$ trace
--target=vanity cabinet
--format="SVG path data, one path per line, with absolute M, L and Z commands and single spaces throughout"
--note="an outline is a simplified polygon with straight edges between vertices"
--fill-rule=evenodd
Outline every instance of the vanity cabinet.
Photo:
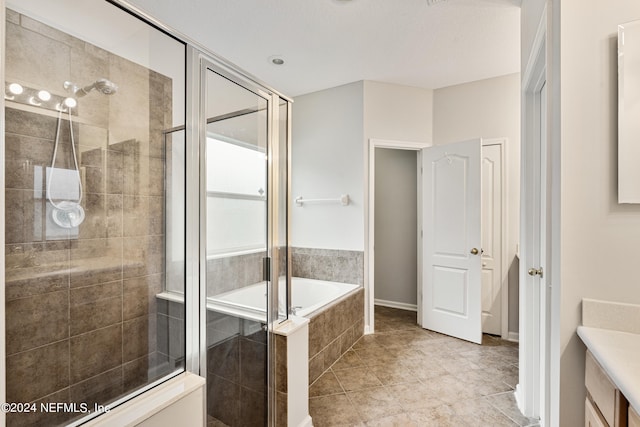
M 585 375 L 585 383 L 587 391 L 587 399 L 585 405 L 585 427 L 594 427 L 598 426 L 607 427 L 625 427 L 632 424 L 627 423 L 628 412 L 630 408 L 625 398 L 610 379 L 602 368 L 594 358 L 590 351 L 587 350 L 586 356 Z

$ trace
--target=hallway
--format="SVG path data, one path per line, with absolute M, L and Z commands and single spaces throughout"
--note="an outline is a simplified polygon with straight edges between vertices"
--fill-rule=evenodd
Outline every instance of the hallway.
M 481 346 L 422 329 L 417 325 L 415 312 L 375 306 L 376 334 L 364 336 L 310 387 L 310 411 L 315 427 L 337 426 L 534 426 L 536 422 L 521 415 L 516 406 L 513 391 L 518 381 L 518 345 L 486 334 Z

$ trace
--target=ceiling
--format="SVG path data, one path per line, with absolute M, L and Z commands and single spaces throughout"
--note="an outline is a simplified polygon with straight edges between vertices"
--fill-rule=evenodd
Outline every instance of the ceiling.
M 133 4 L 230 61 L 282 93 L 292 97 L 360 80 L 370 80 L 433 89 L 518 72 L 520 67 L 520 0 L 192 0 L 179 2 L 175 0 L 130 0 Z M 269 58 L 275 55 L 282 57 L 285 65 L 275 66 Z

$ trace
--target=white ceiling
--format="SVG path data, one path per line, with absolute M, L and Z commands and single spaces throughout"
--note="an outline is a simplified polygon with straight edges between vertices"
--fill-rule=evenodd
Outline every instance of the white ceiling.
M 132 3 L 250 73 L 285 95 L 296 96 L 360 80 L 371 80 L 432 89 L 518 72 L 520 67 L 520 0 L 438 0 L 431 6 L 427 0 L 132 0 Z M 281 66 L 274 66 L 268 58 L 274 55 L 280 55 L 286 62 Z

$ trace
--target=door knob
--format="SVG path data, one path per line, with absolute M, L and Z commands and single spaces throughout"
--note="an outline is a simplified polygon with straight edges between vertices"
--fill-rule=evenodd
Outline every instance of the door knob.
M 539 269 L 531 268 L 528 270 L 528 274 L 531 276 L 540 276 L 541 279 L 543 276 L 543 270 L 541 266 Z
M 470 251 L 471 254 L 473 255 L 477 255 L 481 252 L 476 248 L 472 248 Z

